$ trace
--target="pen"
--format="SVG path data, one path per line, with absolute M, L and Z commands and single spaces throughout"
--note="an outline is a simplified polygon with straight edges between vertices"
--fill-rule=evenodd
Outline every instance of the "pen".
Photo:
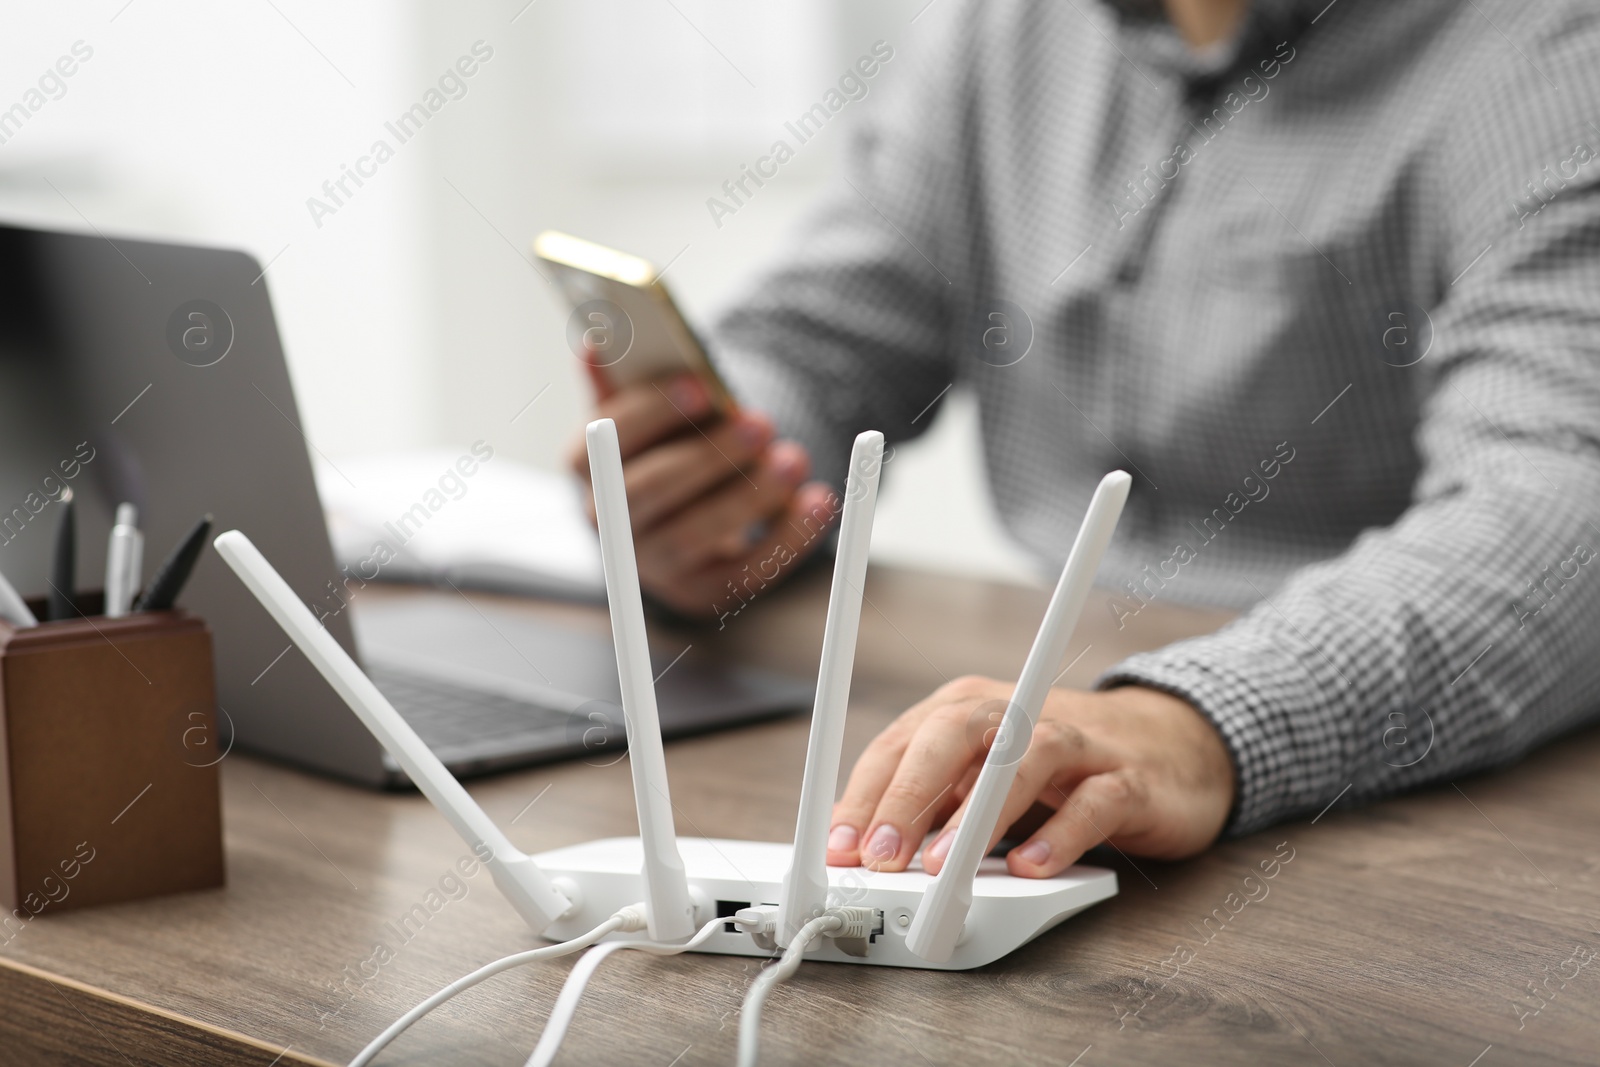
M 57 530 L 52 568 L 51 587 L 48 599 L 47 618 L 51 620 L 68 619 L 77 614 L 73 596 L 76 580 L 75 514 L 73 494 L 70 488 L 65 490 L 60 500 L 62 514 Z
M 3 574 L 0 574 L 0 617 L 20 628 L 35 626 L 39 622 L 21 597 Z
M 111 530 L 108 542 L 105 585 L 104 615 L 114 619 L 128 614 L 139 586 L 142 563 L 143 536 L 137 527 L 137 508 L 132 503 L 121 503 L 117 509 L 115 523 Z
M 170 609 L 187 580 L 205 543 L 212 524 L 212 515 L 206 514 L 196 525 L 154 574 L 149 585 L 134 605 L 135 611 L 157 611 Z

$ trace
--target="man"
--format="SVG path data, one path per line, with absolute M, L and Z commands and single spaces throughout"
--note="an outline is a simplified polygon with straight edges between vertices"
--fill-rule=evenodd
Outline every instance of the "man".
M 947 3 L 942 44 L 895 61 L 913 67 L 856 132 L 844 175 L 790 250 L 721 320 L 713 351 L 747 413 L 716 423 L 696 382 L 601 396 L 623 439 L 643 577 L 653 596 L 681 612 L 710 616 L 748 564 L 804 556 L 803 518 L 831 518 L 850 440 L 865 427 L 914 437 L 952 382 L 976 392 L 994 497 L 1011 532 L 1046 564 L 1059 565 L 1094 484 L 1106 469 L 1128 468 L 1136 485 L 1101 577 L 1119 594 L 1105 608 L 1125 627 L 1154 599 L 1232 604 L 1246 613 L 1219 633 L 1129 658 L 1087 692 L 1053 690 L 1000 822 L 1052 808 L 1007 860 L 1013 874 L 1048 877 L 1106 839 L 1127 853 L 1172 858 L 1334 801 L 1349 805 L 1508 760 L 1591 718 L 1600 700 L 1600 565 L 1600 143 L 1600 8 L 1577 0 L 1527 6 L 1506 0 L 1206 0 Z M 982 753 L 968 744 L 968 724 L 1011 683 L 962 678 L 909 710 L 864 752 L 835 811 L 828 862 L 901 870 L 936 828 L 922 863 L 937 872 Z

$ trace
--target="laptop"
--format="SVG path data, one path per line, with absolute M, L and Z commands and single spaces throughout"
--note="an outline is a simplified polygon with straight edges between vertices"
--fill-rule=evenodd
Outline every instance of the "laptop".
M 106 540 L 118 502 L 136 504 L 145 536 L 145 579 L 202 513 L 213 514 L 216 530 L 243 530 L 453 772 L 470 775 L 576 755 L 607 762 L 620 758 L 625 735 L 609 631 L 555 625 L 505 598 L 469 597 L 451 588 L 387 597 L 336 566 L 261 264 L 236 251 L 0 225 L 0 569 L 24 595 L 43 594 L 65 488 L 72 488 L 77 524 L 79 590 L 101 588 Z M 406 777 L 214 553 L 207 550 L 179 599 L 180 606 L 204 618 L 213 632 L 220 752 L 232 745 L 362 784 L 403 786 Z M 683 642 L 652 649 L 663 733 L 681 736 L 788 713 L 810 705 L 812 685 L 770 673 L 709 662 Z

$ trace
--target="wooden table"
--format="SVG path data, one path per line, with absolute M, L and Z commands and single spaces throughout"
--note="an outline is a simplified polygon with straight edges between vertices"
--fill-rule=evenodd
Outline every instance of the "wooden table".
M 1574 947 L 1600 948 L 1600 731 L 1588 730 L 1505 771 L 1468 779 L 1360 811 L 1341 810 L 1220 845 L 1194 862 L 1170 864 L 1101 857 L 1118 871 L 1122 892 L 989 968 L 954 974 L 810 963 L 774 994 L 763 1021 L 764 1063 L 1099 1064 L 1592 1064 L 1600 1060 L 1600 965 L 1574 971 Z M 369 793 L 235 754 L 224 761 L 227 889 L 40 918 L 0 951 L 0 1063 L 131 1064 L 341 1064 L 387 1023 L 438 986 L 496 957 L 537 943 L 480 872 L 456 889 L 449 869 L 467 851 L 419 796 Z M 1014 677 L 1045 599 L 1038 591 L 882 569 L 869 581 L 846 752 L 849 760 L 903 705 L 964 672 Z M 660 960 L 622 953 L 601 969 L 576 1019 L 561 1062 L 667 1066 L 733 1062 L 737 1008 L 757 961 L 706 955 Z M 790 837 L 807 731 L 803 716 L 667 746 L 680 833 L 779 840 Z M 451 1002 L 393 1045 L 380 1064 L 522 1064 L 571 961 L 518 968 Z M 635 829 L 627 767 L 572 762 L 472 783 L 472 793 L 528 852 Z M 826 576 L 815 572 L 714 630 L 673 634 L 722 655 L 808 675 L 816 667 Z M 1070 683 L 1085 684 L 1124 654 L 1216 627 L 1222 615 L 1151 606 L 1118 633 L 1096 598 L 1073 644 Z M 442 887 L 446 903 L 403 944 L 387 924 Z M 603 630 L 598 611 L 530 604 L 526 609 Z M 1292 855 L 1270 881 L 1244 882 L 1263 860 Z M 380 938 L 397 947 L 390 962 L 361 971 Z

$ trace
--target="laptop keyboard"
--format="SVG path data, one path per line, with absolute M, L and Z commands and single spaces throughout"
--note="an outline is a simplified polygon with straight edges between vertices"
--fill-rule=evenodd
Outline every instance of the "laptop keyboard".
M 513 697 L 406 672 L 386 665 L 369 664 L 367 673 L 380 691 L 431 748 L 437 751 L 484 746 L 512 748 L 521 739 L 551 747 L 551 731 L 569 732 L 576 721 L 574 714 Z

